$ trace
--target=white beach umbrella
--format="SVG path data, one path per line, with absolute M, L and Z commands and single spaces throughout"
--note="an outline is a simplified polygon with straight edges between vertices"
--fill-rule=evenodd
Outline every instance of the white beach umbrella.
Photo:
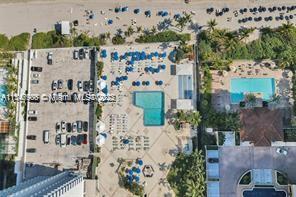
M 99 134 L 96 138 L 96 144 L 99 146 L 101 146 L 105 144 L 106 138 L 107 135 L 104 133 L 103 134 Z
M 100 121 L 96 123 L 96 130 L 97 132 L 101 132 L 105 131 L 106 127 L 105 123 L 101 121 Z
M 107 85 L 105 80 L 98 80 L 97 83 L 97 88 L 101 89 L 101 90 L 105 88 Z

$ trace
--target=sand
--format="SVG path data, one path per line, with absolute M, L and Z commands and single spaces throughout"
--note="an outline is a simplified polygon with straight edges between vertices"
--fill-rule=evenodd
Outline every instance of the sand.
M 114 33 L 120 28 L 124 30 L 131 25 L 131 19 L 136 20 L 136 26 L 141 26 L 147 28 L 155 26 L 166 18 L 173 18 L 173 14 L 194 11 L 193 20 L 195 25 L 205 26 L 210 19 L 216 19 L 219 27 L 231 29 L 237 29 L 243 25 L 237 22 L 237 19 L 249 16 L 255 17 L 260 15 L 250 14 L 243 16 L 234 17 L 233 11 L 243 7 L 248 8 L 263 5 L 267 7 L 277 5 L 292 5 L 294 2 L 290 0 L 277 1 L 273 0 L 267 0 L 261 1 L 257 0 L 215 0 L 192 0 L 190 4 L 186 4 L 181 0 L 136 0 L 114 1 L 102 0 L 98 1 L 92 0 L 52 0 L 48 1 L 28 0 L 0 0 L 0 32 L 9 36 L 24 32 L 28 32 L 32 33 L 33 29 L 37 27 L 37 31 L 48 31 L 53 29 L 54 25 L 57 21 L 66 20 L 72 21 L 77 19 L 80 23 L 78 31 L 86 31 L 96 35 L 107 32 Z M 230 12 L 221 17 L 215 17 L 214 14 L 210 15 L 206 14 L 205 9 L 210 6 L 220 9 L 226 6 L 230 8 Z M 244 27 L 258 27 L 265 26 L 276 27 L 284 22 L 274 20 L 267 23 L 262 21 L 257 23 L 253 22 L 245 23 Z M 124 13 L 117 14 L 113 11 L 116 6 L 129 6 L 129 11 Z M 85 10 L 91 10 L 96 14 L 95 19 L 91 20 L 88 25 L 85 14 Z M 158 10 L 168 10 L 169 16 L 165 17 L 155 16 Z M 152 10 L 152 17 L 147 19 L 144 15 L 144 11 L 148 9 Z M 280 12 L 271 13 L 267 12 L 261 15 L 262 17 L 269 16 L 277 16 Z M 137 15 L 132 12 L 136 8 L 141 8 L 141 13 Z M 114 21 L 112 25 L 105 25 L 108 18 Z M 183 32 L 195 32 L 189 28 L 185 28 Z M 100 13 L 102 10 L 105 14 L 103 15 Z M 295 10 L 292 14 L 296 14 Z M 292 22 L 295 22 L 295 17 Z

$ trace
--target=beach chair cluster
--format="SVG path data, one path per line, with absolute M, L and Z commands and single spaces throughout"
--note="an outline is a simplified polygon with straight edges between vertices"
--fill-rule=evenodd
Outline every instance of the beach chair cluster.
M 123 133 L 127 132 L 128 119 L 127 114 L 113 114 L 109 115 L 109 131 L 111 134 L 115 132 L 113 131 L 116 131 L 116 133 L 120 133 L 123 132 Z
M 149 137 L 143 136 L 120 136 L 119 138 L 114 136 L 112 139 L 112 149 L 113 151 L 118 150 L 126 150 L 130 151 L 131 150 L 135 151 L 139 151 L 143 150 L 146 151 L 150 149 L 150 141 Z

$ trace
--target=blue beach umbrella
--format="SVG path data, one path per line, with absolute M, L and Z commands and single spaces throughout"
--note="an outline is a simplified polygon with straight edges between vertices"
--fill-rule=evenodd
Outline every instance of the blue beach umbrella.
M 123 142 L 123 144 L 129 144 L 129 140 L 128 139 L 124 139 Z
M 149 86 L 151 84 L 149 83 L 151 82 L 147 81 L 146 80 L 145 85 Z
M 157 15 L 160 16 L 162 16 L 163 12 L 164 11 L 158 11 Z
M 167 56 L 166 52 L 165 52 L 161 54 L 161 57 L 164 58 Z
M 136 81 L 136 86 L 140 86 L 141 85 L 140 81 Z
M 158 85 L 159 83 L 159 81 L 155 81 L 155 84 Z
M 135 171 L 136 173 L 140 173 L 141 172 L 140 168 L 136 168 Z
M 136 86 L 136 82 L 134 80 L 132 83 L 132 86 Z
M 107 75 L 104 75 L 100 77 L 102 78 L 100 79 L 107 80 Z
M 160 69 L 164 69 L 162 70 L 166 69 L 166 65 L 164 64 L 163 63 L 160 67 L 162 68 Z
M 145 67 L 144 70 L 145 72 L 149 72 L 150 71 L 149 67 Z
M 142 81 L 142 85 L 145 86 L 146 84 L 146 82 L 144 81 Z
M 111 19 L 110 18 L 107 22 L 109 26 L 110 25 L 113 24 L 113 20 Z
M 141 180 L 140 179 L 138 176 L 135 176 L 134 179 L 137 183 Z
M 163 81 L 161 79 L 158 83 L 159 85 L 163 85 Z
M 128 172 L 128 174 L 133 175 L 133 171 L 130 169 Z
M 143 160 L 139 159 L 137 161 L 138 165 L 142 166 L 143 164 Z
M 107 56 L 107 51 L 105 49 L 101 51 L 101 55 L 99 55 L 103 58 L 106 58 Z
M 123 78 L 122 76 L 123 80 L 127 80 L 128 78 L 128 76 L 123 76 Z
M 121 11 L 121 8 L 120 7 L 116 7 L 114 10 L 116 14 L 117 13 Z
M 145 10 L 145 16 L 147 17 L 151 17 L 151 10 L 147 10 L 146 12 Z
M 108 90 L 106 86 L 103 90 L 102 88 L 102 92 L 105 94 L 109 93 L 108 92 Z

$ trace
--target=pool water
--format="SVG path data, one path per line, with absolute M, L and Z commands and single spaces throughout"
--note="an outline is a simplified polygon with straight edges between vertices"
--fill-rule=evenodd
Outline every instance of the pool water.
M 144 112 L 144 126 L 160 126 L 164 125 L 164 93 L 160 91 L 135 91 L 137 92 L 133 92 L 133 101 L 134 105 L 138 107 L 143 108 Z
M 6 97 L 8 92 L 7 87 L 6 85 L 0 85 L 0 106 L 3 107 L 7 105 Z
M 231 103 L 233 104 L 237 104 L 242 101 L 244 100 L 244 94 L 249 93 L 261 93 L 262 95 L 262 99 L 266 101 L 270 100 L 270 98 L 274 95 L 275 91 L 275 83 L 274 78 L 232 78 L 231 81 L 230 87 Z
M 282 191 L 277 191 L 273 188 L 254 188 L 253 190 L 249 191 L 244 191 L 243 193 L 243 197 L 287 197 L 286 192 Z

